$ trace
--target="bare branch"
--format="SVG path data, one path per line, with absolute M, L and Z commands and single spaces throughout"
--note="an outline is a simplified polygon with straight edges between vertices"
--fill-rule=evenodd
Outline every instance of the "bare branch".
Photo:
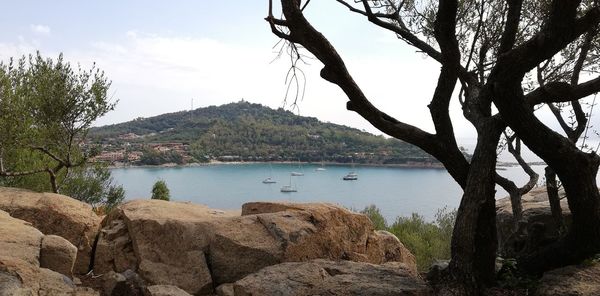
M 513 79 L 517 79 L 543 61 L 549 59 L 571 42 L 595 26 L 600 22 L 600 7 L 595 6 L 591 8 L 580 18 L 576 18 L 576 11 L 580 1 L 568 0 L 555 0 L 552 5 L 552 9 L 548 23 L 544 29 L 522 44 L 499 57 L 495 75 L 499 75 Z
M 596 78 L 574 86 L 565 82 L 552 82 L 542 86 L 527 94 L 525 97 L 527 104 L 532 107 L 538 104 L 545 103 L 555 103 L 575 101 L 593 94 L 600 91 L 600 76 Z
M 468 164 L 464 157 L 457 147 L 449 147 L 434 135 L 424 131 L 414 126 L 400 121 L 381 111 L 372 104 L 354 80 L 345 66 L 344 62 L 335 49 L 324 36 L 313 28 L 303 16 L 295 0 L 282 0 L 282 7 L 290 33 L 290 41 L 300 44 L 309 51 L 325 65 L 320 74 L 322 78 L 339 86 L 349 99 L 347 108 L 358 113 L 376 127 L 387 134 L 394 137 L 418 146 L 444 163 L 444 160 L 452 159 L 458 164 L 453 164 L 449 170 L 458 183 L 464 186 L 468 169 Z M 452 92 L 456 79 L 456 74 L 448 76 L 453 83 L 444 84 L 444 101 Z M 444 73 L 443 81 L 447 80 Z
M 506 20 L 505 25 L 505 29 L 501 39 L 499 50 L 499 54 L 505 53 L 511 49 L 515 43 L 517 34 L 519 29 L 519 24 L 521 16 L 521 11 L 523 0 L 508 0 L 508 11 Z
M 32 146 L 31 149 L 37 150 L 47 155 L 56 161 L 60 164 L 65 165 L 69 164 L 68 163 L 57 156 L 48 149 L 44 147 L 38 146 Z

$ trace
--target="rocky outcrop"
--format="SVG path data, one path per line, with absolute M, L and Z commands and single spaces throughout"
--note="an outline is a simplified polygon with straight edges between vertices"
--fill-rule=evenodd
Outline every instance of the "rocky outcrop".
M 496 201 L 498 245 L 498 249 L 501 255 L 509 257 L 514 257 L 520 252 L 536 248 L 556 238 L 560 227 L 553 220 L 545 186 L 539 188 L 535 188 L 528 193 L 522 196 L 523 219 L 516 227 L 509 196 Z M 559 195 L 561 199 L 561 205 L 563 216 L 566 222 L 569 223 L 571 215 L 568 206 L 564 191 L 560 191 Z
M 318 258 L 375 263 L 382 263 L 400 260 L 403 272 L 417 274 L 413 255 L 391 234 L 384 232 L 375 232 L 371 223 L 366 216 L 330 204 L 251 203 L 243 206 L 241 217 L 195 204 L 149 200 L 137 200 L 126 203 L 108 215 L 103 222 L 95 253 L 94 272 L 98 274 L 112 271 L 121 272 L 128 269 L 134 270 L 150 285 L 174 285 L 191 294 L 200 295 L 212 293 L 213 288 L 225 283 L 232 283 L 265 267 L 284 262 L 306 261 Z
M 589 265 L 569 266 L 547 272 L 543 276 L 538 285 L 535 295 L 541 296 L 560 295 L 595 296 L 600 294 L 600 263 L 594 263 Z
M 179 288 L 175 286 L 165 285 L 153 285 L 155 286 L 150 286 L 146 288 L 146 296 L 191 296 L 191 295 Z
M 29 222 L 36 228 L 46 235 L 57 235 L 64 238 L 73 244 L 77 249 L 77 257 L 73 271 L 77 274 L 83 274 L 88 272 L 92 253 L 92 247 L 98 231 L 101 219 L 94 213 L 89 205 L 78 201 L 66 196 L 48 193 L 38 193 L 21 189 L 0 187 L 0 210 L 6 211 L 13 217 Z
M 39 231 L 26 222 L 12 217 L 4 211 L 0 211 L 0 295 L 67 295 L 71 296 L 100 295 L 90 289 L 76 287 L 68 276 L 40 266 L 40 256 L 51 262 L 57 262 L 58 258 L 52 258 L 52 252 L 42 252 L 43 241 L 47 239 L 49 245 L 53 245 L 54 236 L 47 238 Z M 72 266 L 75 258 L 67 256 L 64 260 L 71 260 L 62 264 L 49 264 L 61 268 L 63 266 Z M 62 242 L 58 245 L 66 246 Z
M 319 259 L 306 262 L 283 263 L 265 268 L 238 281 L 233 284 L 233 296 L 263 295 L 284 296 L 323 295 L 339 296 L 416 295 L 431 295 L 431 291 L 423 281 L 417 277 L 401 263 L 392 262 L 380 265 L 347 261 L 333 261 Z
M 50 269 L 65 275 L 72 276 L 73 267 L 76 260 L 77 248 L 68 241 L 60 236 L 51 235 L 47 235 L 43 237 L 41 244 L 40 257 L 40 265 L 41 267 Z

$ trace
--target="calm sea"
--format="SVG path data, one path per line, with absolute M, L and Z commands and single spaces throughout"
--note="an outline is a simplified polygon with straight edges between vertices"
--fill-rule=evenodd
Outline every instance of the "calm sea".
M 412 213 L 418 213 L 432 220 L 437 210 L 444 207 L 456 208 L 460 202 L 461 190 L 445 170 L 439 169 L 369 167 L 327 166 L 325 171 L 316 171 L 317 165 L 263 164 L 221 164 L 193 167 L 153 168 L 120 168 L 111 170 L 115 181 L 125 187 L 127 199 L 148 198 L 154 182 L 160 179 L 165 180 L 171 192 L 172 200 L 200 203 L 219 209 L 239 209 L 244 202 L 255 201 L 329 202 L 353 209 L 362 209 L 371 204 L 378 206 L 388 221 L 393 221 L 398 216 L 408 216 Z M 522 185 L 527 179 L 526 175 L 517 167 L 511 167 L 498 172 Z M 341 178 L 352 170 L 358 174 L 358 181 L 345 181 Z M 282 186 L 291 184 L 298 192 L 282 193 L 280 190 Z M 274 184 L 262 184 L 263 179 L 271 177 L 278 182 Z M 304 172 L 304 176 L 290 177 L 292 171 Z M 542 172 L 544 166 L 534 166 L 535 171 Z M 506 196 L 505 192 L 498 188 L 498 196 Z

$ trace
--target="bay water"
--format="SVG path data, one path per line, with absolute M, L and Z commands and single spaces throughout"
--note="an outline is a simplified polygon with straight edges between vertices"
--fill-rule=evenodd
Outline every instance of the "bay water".
M 171 192 L 171 200 L 186 201 L 203 204 L 216 209 L 240 209 L 243 203 L 254 201 L 327 202 L 337 204 L 350 209 L 360 210 L 372 204 L 376 205 L 388 221 L 392 222 L 399 216 L 410 216 L 413 212 L 422 215 L 428 220 L 433 220 L 438 209 L 445 207 L 453 209 L 458 207 L 462 192 L 460 188 L 445 170 L 429 168 L 403 168 L 330 165 L 323 171 L 316 171 L 319 165 L 277 164 L 225 164 L 179 167 L 136 167 L 112 169 L 112 175 L 116 183 L 123 185 L 126 192 L 126 199 L 150 198 L 152 185 L 158 180 L 165 180 Z M 528 179 L 519 167 L 508 167 L 497 172 L 521 185 Z M 358 181 L 344 181 L 341 177 L 354 170 L 358 175 Z M 280 191 L 281 187 L 291 184 L 298 192 L 284 193 Z M 497 197 L 503 197 L 507 193 L 497 186 Z M 262 183 L 268 176 L 277 182 L 273 184 Z M 303 172 L 304 176 L 290 176 L 291 172 Z M 539 173 L 543 172 L 543 166 L 532 167 Z

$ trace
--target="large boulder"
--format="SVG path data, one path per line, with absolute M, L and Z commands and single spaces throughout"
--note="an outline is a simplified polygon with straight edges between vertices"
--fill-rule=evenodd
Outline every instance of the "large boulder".
M 67 295 L 71 296 L 92 295 L 100 295 L 93 291 L 75 286 L 68 276 L 49 269 L 40 267 L 40 254 L 45 236 L 38 230 L 31 226 L 28 222 L 11 217 L 8 213 L 0 210 L 0 295 Z M 51 262 L 56 260 L 49 254 L 44 254 Z M 74 262 L 74 256 L 71 261 L 64 263 L 72 266 Z
M 317 259 L 306 262 L 297 262 L 283 263 L 265 268 L 238 281 L 233 284 L 233 295 L 238 296 L 263 295 L 282 296 L 322 295 L 341 296 L 355 296 L 420 295 L 431 295 L 431 291 L 422 279 L 416 276 L 401 263 L 392 262 L 381 265 L 347 261 L 333 261 Z
M 206 253 L 209 248 L 211 223 L 219 223 L 227 214 L 220 211 L 211 210 L 206 206 L 188 203 L 170 202 L 159 200 L 134 200 L 123 205 L 111 212 L 102 223 L 102 228 L 97 244 L 94 263 L 94 273 L 99 274 L 111 271 L 122 272 L 129 269 L 136 270 L 150 285 L 175 285 L 192 294 L 207 293 L 212 292 L 212 278 L 208 266 Z
M 77 249 L 77 259 L 74 267 L 73 272 L 77 274 L 83 274 L 88 272 L 92 255 L 92 249 L 99 227 L 101 220 L 93 211 L 90 205 L 63 195 L 48 193 L 38 193 L 23 189 L 0 187 L 0 210 L 6 211 L 13 217 L 27 221 L 43 233 L 49 235 L 57 235 L 66 239 L 74 245 Z
M 594 263 L 589 265 L 569 266 L 553 270 L 545 273 L 539 282 L 535 295 L 542 296 L 558 295 L 573 296 L 593 296 L 600 295 L 600 263 Z
M 54 235 L 45 235 L 42 240 L 40 254 L 40 265 L 41 267 L 50 269 L 65 275 L 71 276 L 72 274 L 74 264 L 76 260 L 77 248 L 64 238 Z
M 416 273 L 414 257 L 393 235 L 383 232 L 375 232 L 371 223 L 366 216 L 354 213 L 337 206 L 326 204 L 256 203 L 243 205 L 241 216 L 210 209 L 202 205 L 154 200 L 137 200 L 126 203 L 108 215 L 103 222 L 95 253 L 94 270 L 96 274 L 112 271 L 121 272 L 128 269 L 135 270 L 150 285 L 172 285 L 183 289 L 188 293 L 198 295 L 213 293 L 213 288 L 225 283 L 232 283 L 265 267 L 284 262 L 305 261 L 318 258 L 367 262 L 379 264 L 391 261 L 400 261 L 407 270 Z
M 496 201 L 498 245 L 498 249 L 501 255 L 509 257 L 514 257 L 521 251 L 527 248 L 535 248 L 542 244 L 552 240 L 558 236 L 559 227 L 553 219 L 548 199 L 547 192 L 545 187 L 539 187 L 522 196 L 523 219 L 517 223 L 514 218 L 511 204 L 509 196 Z M 559 196 L 561 199 L 561 208 L 565 222 L 569 223 L 571 217 L 564 191 L 560 191 Z

